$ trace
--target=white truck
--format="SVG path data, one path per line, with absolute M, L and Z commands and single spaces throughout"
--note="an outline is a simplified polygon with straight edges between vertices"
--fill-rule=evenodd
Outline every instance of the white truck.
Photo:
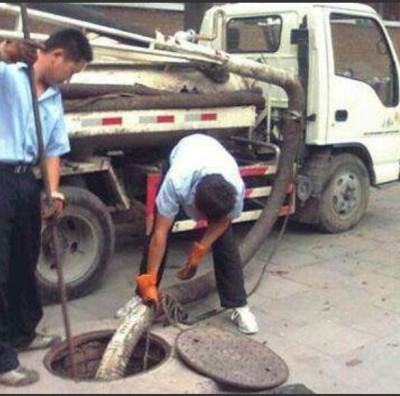
M 160 162 L 181 136 L 201 131 L 219 137 L 237 157 L 247 188 L 245 210 L 238 222 L 258 219 L 270 195 L 281 154 L 283 117 L 288 107 L 288 94 L 281 87 L 244 75 L 230 73 L 217 62 L 206 67 L 198 66 L 203 53 L 191 52 L 189 42 L 186 51 L 173 52 L 167 41 L 149 39 L 72 19 L 50 16 L 44 12 L 30 10 L 30 16 L 85 28 L 101 36 L 111 33 L 125 39 L 143 40 L 143 48 L 112 42 L 98 36 L 92 38 L 96 61 L 63 88 L 66 117 L 73 151 L 63 162 L 62 183 L 70 204 L 59 227 L 65 276 L 70 296 L 77 297 L 91 292 L 105 272 L 113 252 L 115 223 L 145 219 L 150 226 L 156 189 L 161 177 Z M 293 179 L 279 214 L 291 214 L 295 220 L 318 225 L 322 230 L 333 233 L 347 231 L 359 222 L 367 208 L 370 187 L 399 181 L 400 152 L 399 65 L 394 46 L 384 23 L 373 9 L 366 5 L 351 3 L 239 3 L 213 7 L 205 14 L 200 33 L 180 32 L 175 36 L 196 41 L 203 48 L 229 54 L 233 59 L 248 58 L 260 64 L 298 75 L 305 92 L 302 139 L 293 171 Z M 44 228 L 42 253 L 38 275 L 45 296 L 54 300 L 57 294 L 57 277 L 50 261 L 48 237 Z M 180 216 L 174 227 L 175 232 L 202 227 Z M 0 3 L 0 11 L 19 13 L 15 6 Z M 0 31 L 0 36 L 17 37 L 18 32 Z M 391 26 L 394 36 L 398 33 L 395 26 Z

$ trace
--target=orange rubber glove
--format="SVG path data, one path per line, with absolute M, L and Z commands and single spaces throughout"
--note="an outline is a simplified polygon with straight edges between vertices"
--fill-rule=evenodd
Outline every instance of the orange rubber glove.
M 138 291 L 144 303 L 151 303 L 155 305 L 158 305 L 159 300 L 157 287 L 156 284 L 156 276 L 152 274 L 144 274 L 136 277 L 136 280 Z
M 207 253 L 209 249 L 208 247 L 198 242 L 195 242 L 192 247 L 187 261 L 184 267 L 178 272 L 177 277 L 182 280 L 187 280 L 192 278 L 196 273 L 202 259 Z

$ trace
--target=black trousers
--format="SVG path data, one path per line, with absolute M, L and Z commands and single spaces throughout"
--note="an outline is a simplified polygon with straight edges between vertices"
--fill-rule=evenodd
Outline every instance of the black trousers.
M 241 265 L 241 260 L 237 244 L 234 239 L 231 225 L 220 238 L 213 244 L 212 249 L 214 268 L 217 290 L 222 307 L 229 308 L 241 307 L 247 305 L 247 297 L 245 289 L 243 271 Z M 147 265 L 151 235 L 146 238 L 144 251 L 140 268 L 140 274 L 147 273 Z M 163 274 L 165 268 L 168 250 L 168 243 L 158 274 L 158 279 L 157 286 L 160 284 Z
M 31 170 L 21 174 L 17 174 L 7 169 L 0 169 L 0 374 L 15 369 L 19 364 L 18 358 L 14 348 L 27 346 L 31 343 L 35 335 L 35 330 L 43 314 L 41 302 L 36 279 L 36 269 L 40 251 L 41 216 L 40 211 L 40 188 Z

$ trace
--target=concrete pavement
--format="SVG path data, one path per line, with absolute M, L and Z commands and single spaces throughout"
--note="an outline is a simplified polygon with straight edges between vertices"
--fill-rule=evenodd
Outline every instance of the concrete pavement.
M 260 332 L 252 338 L 268 346 L 283 358 L 289 367 L 290 377 L 286 384 L 301 383 L 317 393 L 373 393 L 386 394 L 400 392 L 400 267 L 398 260 L 400 253 L 400 185 L 383 190 L 372 191 L 368 213 L 356 229 L 340 235 L 322 234 L 310 227 L 291 224 L 270 264 L 261 286 L 249 299 L 249 304 L 258 317 Z M 154 371 L 111 383 L 75 382 L 58 378 L 47 372 L 42 363 L 45 352 L 21 354 L 22 362 L 30 367 L 39 368 L 42 378 L 39 383 L 23 389 L 25 393 L 226 393 L 212 381 L 194 372 L 182 364 L 174 353 L 169 361 Z M 141 252 L 141 239 L 132 227 L 121 227 L 118 233 L 118 245 L 111 267 L 99 288 L 89 296 L 69 302 L 69 307 L 74 335 L 104 328 L 116 328 L 120 322 L 112 318 L 116 309 L 131 296 L 134 284 L 133 279 Z M 165 276 L 165 286 L 174 281 L 173 276 L 182 263 L 193 237 L 188 234 L 176 236 L 172 243 L 168 266 Z M 56 330 L 59 334 L 63 334 L 60 306 L 50 306 L 45 308 L 45 316 L 40 325 L 42 331 Z M 200 324 L 206 326 L 210 325 L 234 331 L 227 312 Z M 192 313 L 219 307 L 215 295 L 189 307 Z M 156 325 L 154 331 L 173 345 L 179 329 Z M 262 268 L 274 244 L 269 241 L 260 249 L 255 258 Z M 248 227 L 239 226 L 237 230 L 238 240 L 248 231 Z M 0 392 L 20 393 L 22 389 L 0 388 Z M 211 265 L 209 260 L 202 270 Z

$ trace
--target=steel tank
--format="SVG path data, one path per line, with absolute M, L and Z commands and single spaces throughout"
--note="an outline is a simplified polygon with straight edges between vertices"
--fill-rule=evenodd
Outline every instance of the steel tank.
M 228 74 L 224 82 L 216 82 L 199 69 L 186 66 L 158 66 L 119 64 L 93 64 L 85 70 L 75 75 L 69 85 L 80 86 L 80 95 L 73 99 L 74 93 L 63 100 L 66 111 L 67 127 L 72 116 L 83 116 L 100 117 L 115 114 L 120 111 L 140 111 L 141 114 L 149 116 L 160 109 L 169 110 L 183 109 L 187 110 L 250 105 L 261 107 L 265 104 L 261 91 L 248 91 L 251 81 L 234 74 Z M 102 154 L 109 150 L 121 150 L 128 151 L 174 145 L 179 139 L 195 131 L 208 133 L 218 138 L 223 138 L 242 131 L 234 128 L 200 129 L 193 130 L 191 123 L 187 123 L 187 128 L 180 130 L 170 130 L 167 123 L 164 130 L 138 131 L 133 124 L 123 130 L 116 128 L 105 134 L 100 126 L 98 134 L 83 129 L 70 135 L 72 154 L 76 156 Z M 87 87 L 88 94 L 82 93 L 82 87 Z M 141 87 L 145 89 L 139 90 L 134 88 Z M 97 87 L 101 87 L 99 93 Z

